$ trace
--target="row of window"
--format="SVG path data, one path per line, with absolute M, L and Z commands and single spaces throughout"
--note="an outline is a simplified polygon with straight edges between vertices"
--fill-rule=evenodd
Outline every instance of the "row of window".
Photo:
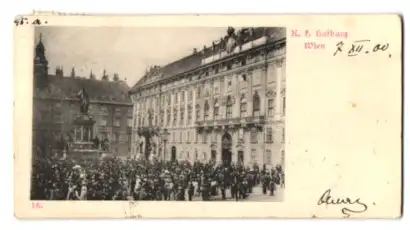
M 100 122 L 100 126 L 107 126 L 108 122 L 108 117 L 106 116 L 102 116 Z M 113 121 L 113 126 L 116 127 L 120 127 L 121 125 L 121 119 L 119 118 L 114 118 Z M 128 127 L 132 127 L 132 120 L 133 119 L 129 118 L 127 120 L 127 125 Z
M 214 99 L 212 119 L 216 119 L 215 120 L 224 118 L 228 119 L 233 117 L 233 108 L 234 102 L 231 96 L 228 95 L 225 108 L 225 117 L 221 114 L 220 109 L 220 105 L 218 99 Z M 204 104 L 204 110 L 202 115 L 201 106 L 198 104 L 196 105 L 195 110 L 196 118 L 195 116 L 196 121 L 205 120 L 210 120 L 210 105 L 207 99 Z M 252 110 L 252 116 L 260 116 L 260 99 L 259 95 L 256 91 L 253 97 Z M 171 124 L 171 111 L 168 107 L 166 118 L 166 124 L 174 126 L 177 126 L 178 109 L 174 108 L 172 112 L 173 119 Z M 244 94 L 243 94 L 240 101 L 239 116 L 244 117 L 248 116 L 247 109 L 247 102 Z M 269 98 L 267 102 L 268 109 L 267 110 L 268 116 L 274 116 L 274 111 L 275 107 L 273 98 Z M 182 107 L 179 111 L 179 125 L 184 125 L 185 117 L 185 109 Z M 193 106 L 189 105 L 187 111 L 187 124 L 192 124 L 192 107 Z M 286 97 L 282 97 L 282 112 L 285 113 L 286 107 Z M 160 125 L 163 126 L 164 124 L 164 110 L 161 110 L 160 115 Z M 140 113 L 136 126 L 142 126 L 144 119 Z M 153 123 L 157 124 L 155 115 L 155 122 Z
M 199 134 L 198 132 L 192 131 L 173 131 L 175 132 L 171 132 L 171 137 L 170 141 L 174 143 L 184 143 L 184 142 L 188 143 L 192 142 L 199 143 L 208 143 L 210 137 L 212 142 L 220 142 L 217 133 L 214 132 L 210 134 L 205 133 Z M 268 126 L 265 130 L 265 142 L 268 143 L 274 143 L 274 136 L 273 129 L 269 127 Z M 260 132 L 256 131 L 252 131 L 251 133 L 250 131 L 250 142 L 254 144 L 261 143 L 264 141 L 260 141 Z M 281 134 L 282 134 L 281 139 L 281 143 L 285 143 L 285 130 L 283 127 Z M 239 134 L 238 137 L 238 141 L 244 140 L 243 139 L 243 134 Z

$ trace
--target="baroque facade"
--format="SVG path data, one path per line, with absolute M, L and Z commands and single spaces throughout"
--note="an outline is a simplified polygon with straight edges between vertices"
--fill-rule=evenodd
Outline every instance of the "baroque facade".
M 286 28 L 245 28 L 238 31 L 229 26 L 226 36 L 199 51 L 195 48 L 192 54 L 165 66 L 154 66 L 135 84 L 130 93 L 134 106 L 133 144 L 132 149 L 133 154 L 145 153 L 147 157 L 152 154 L 161 159 L 170 160 L 206 161 L 211 160 L 228 163 L 241 162 L 246 165 L 254 164 L 272 166 L 279 164 L 284 165 L 286 93 Z
M 33 100 L 33 123 L 32 132 L 33 150 L 40 154 L 48 156 L 52 155 L 56 152 L 61 152 L 64 148 L 63 143 L 74 142 L 81 140 L 91 142 L 93 138 L 97 137 L 101 142 L 106 139 L 109 141 L 109 151 L 115 154 L 129 155 L 131 148 L 132 108 L 132 103 L 128 94 L 129 88 L 127 84 L 119 79 L 118 75 L 114 76 L 112 81 L 109 80 L 107 75 L 103 72 L 103 77 L 99 81 L 92 72 L 88 78 L 77 76 L 74 66 L 68 76 L 64 76 L 63 69 L 59 67 L 55 70 L 55 75 L 48 73 L 48 61 L 45 55 L 45 48 L 41 37 L 35 49 L 34 69 Z M 77 96 L 78 92 L 83 88 L 87 89 L 90 99 L 89 113 L 95 122 L 92 130 L 82 130 L 74 129 L 73 122 L 80 112 L 80 102 Z

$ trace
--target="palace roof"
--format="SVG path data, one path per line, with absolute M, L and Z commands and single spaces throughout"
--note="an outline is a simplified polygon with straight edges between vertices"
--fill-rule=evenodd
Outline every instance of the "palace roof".
M 42 89 L 37 89 L 34 93 L 35 98 L 52 99 L 61 99 L 65 100 L 74 99 L 78 99 L 77 96 L 78 92 L 83 88 L 87 88 L 86 89 L 90 98 L 91 102 L 112 103 L 132 104 L 131 100 L 128 94 L 130 88 L 125 82 L 120 80 L 116 81 L 100 80 L 86 78 L 76 77 L 66 77 L 51 75 L 49 75 L 47 81 L 48 83 L 46 88 Z
M 156 65 L 152 68 L 134 85 L 130 91 L 131 94 L 137 92 L 140 87 L 144 86 L 156 81 L 167 79 L 204 65 L 203 60 L 226 49 L 226 43 L 229 35 L 226 36 L 215 42 L 215 41 L 208 47 L 204 46 L 202 50 L 194 49 L 193 53 L 178 60 L 162 67 Z M 286 29 L 277 27 L 259 27 L 257 28 L 245 28 L 237 31 L 235 35 L 235 39 L 240 39 L 242 44 L 258 39 L 266 35 L 269 39 L 278 40 L 286 37 Z M 228 30 L 228 35 L 234 29 L 230 27 Z

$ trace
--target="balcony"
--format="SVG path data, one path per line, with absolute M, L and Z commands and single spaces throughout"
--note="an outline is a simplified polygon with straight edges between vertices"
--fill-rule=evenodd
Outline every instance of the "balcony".
M 225 127 L 233 128 L 236 127 L 241 127 L 245 128 L 254 127 L 261 127 L 265 122 L 265 116 L 249 116 L 245 117 L 227 118 L 222 119 L 212 120 L 203 120 L 195 122 L 196 127 L 200 129 L 219 129 Z

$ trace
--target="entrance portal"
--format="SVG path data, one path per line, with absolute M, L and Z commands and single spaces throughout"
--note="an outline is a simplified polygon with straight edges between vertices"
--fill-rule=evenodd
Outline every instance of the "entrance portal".
M 176 159 L 176 147 L 174 146 L 172 146 L 171 151 L 171 161 L 175 161 Z
M 229 133 L 225 133 L 222 137 L 222 158 L 222 163 L 226 165 L 231 165 L 232 159 L 232 150 L 231 152 L 232 144 L 232 138 L 230 134 Z

